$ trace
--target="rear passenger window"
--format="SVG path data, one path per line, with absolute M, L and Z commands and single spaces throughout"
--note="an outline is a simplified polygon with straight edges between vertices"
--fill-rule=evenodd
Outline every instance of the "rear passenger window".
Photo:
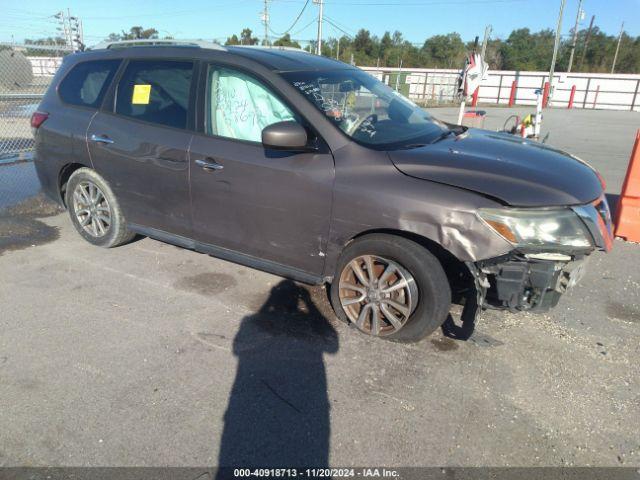
M 166 61 L 130 61 L 118 85 L 116 101 L 116 113 L 122 115 L 149 122 L 182 129 L 186 128 L 189 97 L 194 62 Z
M 81 63 L 75 66 L 65 77 L 58 88 L 58 93 L 63 101 L 70 104 L 95 108 L 99 107 L 106 91 L 121 60 L 103 60 L 101 61 L 90 61 Z

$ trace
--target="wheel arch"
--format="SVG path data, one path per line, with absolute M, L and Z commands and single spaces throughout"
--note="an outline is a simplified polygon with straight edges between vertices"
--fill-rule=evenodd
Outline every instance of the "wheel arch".
M 354 241 L 372 234 L 386 234 L 401 237 L 412 241 L 418 244 L 430 252 L 440 263 L 447 277 L 455 301 L 462 293 L 466 289 L 474 285 L 472 276 L 466 264 L 452 253 L 437 242 L 429 238 L 419 234 L 405 230 L 389 228 L 377 228 L 363 231 L 353 236 L 343 244 L 338 256 L 349 245 Z
M 67 208 L 66 201 L 66 189 L 69 179 L 74 172 L 81 168 L 91 168 L 90 166 L 77 162 L 71 162 L 64 165 L 60 170 L 58 176 L 58 194 L 60 197 L 61 202 L 64 207 Z

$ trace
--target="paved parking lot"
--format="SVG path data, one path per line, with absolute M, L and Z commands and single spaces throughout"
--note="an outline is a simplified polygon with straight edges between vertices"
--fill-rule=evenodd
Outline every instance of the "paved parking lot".
M 66 216 L 36 196 L 0 215 L 0 466 L 21 465 L 215 465 L 232 461 L 272 465 L 352 466 L 513 465 L 640 465 L 640 246 L 616 241 L 613 253 L 593 257 L 587 277 L 549 314 L 541 316 L 486 311 L 469 341 L 454 340 L 438 332 L 418 345 L 401 345 L 367 338 L 333 319 L 323 288 L 308 288 L 283 279 L 146 238 L 110 251 L 92 247 L 76 234 Z M 549 142 L 591 161 L 609 179 L 609 193 L 618 194 L 639 116 L 628 112 L 550 111 L 546 114 Z M 508 109 L 490 110 L 487 125 L 492 127 L 508 116 Z M 435 114 L 446 120 L 456 112 L 444 108 Z M 0 190 L 9 192 L 7 181 L 0 176 Z M 30 179 L 27 167 L 19 174 Z

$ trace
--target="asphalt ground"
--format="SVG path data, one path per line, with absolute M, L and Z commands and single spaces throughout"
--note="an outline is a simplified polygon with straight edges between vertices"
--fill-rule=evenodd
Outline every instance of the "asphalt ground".
M 32 166 L 25 163 L 8 176 L 0 165 L 0 280 L 0 466 L 191 466 L 195 465 L 420 466 L 640 466 L 640 246 L 616 240 L 613 253 L 595 255 L 581 284 L 564 296 L 555 310 L 544 315 L 484 311 L 472 337 L 462 342 L 439 332 L 419 344 L 403 345 L 368 338 L 334 319 L 322 288 L 306 287 L 280 278 L 146 238 L 109 251 L 93 247 L 78 237 L 67 216 L 36 194 Z M 548 110 L 542 135 L 550 134 L 547 142 L 576 154 L 595 165 L 607 177 L 609 194 L 618 194 L 640 116 L 626 112 Z M 486 126 L 496 128 L 512 112 L 506 109 L 489 109 Z M 455 108 L 433 111 L 443 119 L 455 118 Z M 23 182 L 30 194 L 12 193 L 15 182 Z

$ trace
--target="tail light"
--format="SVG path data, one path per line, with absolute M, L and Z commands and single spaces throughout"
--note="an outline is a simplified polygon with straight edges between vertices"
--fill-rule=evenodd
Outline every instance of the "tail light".
M 32 114 L 30 122 L 32 128 L 34 129 L 38 129 L 48 118 L 49 114 L 44 112 L 37 111 Z

